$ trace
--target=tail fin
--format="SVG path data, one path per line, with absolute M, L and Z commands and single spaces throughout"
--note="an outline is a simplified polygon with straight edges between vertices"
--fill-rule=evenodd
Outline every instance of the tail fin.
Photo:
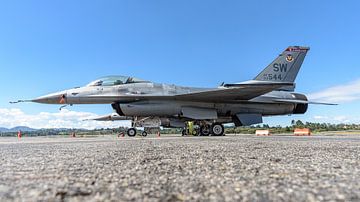
M 293 83 L 295 80 L 297 75 L 306 55 L 310 48 L 308 47 L 290 46 L 259 74 L 254 80 L 262 81 L 283 82 L 289 82 Z

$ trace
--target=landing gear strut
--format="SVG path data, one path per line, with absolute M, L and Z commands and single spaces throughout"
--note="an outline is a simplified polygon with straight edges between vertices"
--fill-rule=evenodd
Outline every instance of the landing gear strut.
M 181 133 L 182 133 L 182 136 L 186 136 L 187 134 L 186 129 L 183 129 Z
M 190 135 L 194 136 L 198 136 L 199 134 L 199 129 L 197 125 L 195 125 L 193 121 L 190 121 L 185 123 L 185 127 L 182 131 L 182 136 Z

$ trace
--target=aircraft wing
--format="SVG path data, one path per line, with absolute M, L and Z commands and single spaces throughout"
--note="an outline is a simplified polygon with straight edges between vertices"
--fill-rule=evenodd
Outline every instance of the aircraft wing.
M 210 90 L 199 92 L 179 95 L 175 96 L 177 100 L 205 101 L 219 102 L 220 101 L 246 101 L 267 93 L 282 87 L 293 86 L 293 83 L 260 83 L 256 84 L 235 84 L 230 87 L 219 88 L 214 90 Z
M 283 87 L 293 86 L 293 83 L 283 83 L 268 82 L 264 83 L 238 84 L 226 85 L 220 88 L 212 89 L 189 93 L 168 95 L 160 94 L 133 94 L 131 93 L 119 95 L 112 95 L 108 96 L 100 95 L 93 95 L 88 97 L 88 99 L 108 99 L 110 104 L 114 100 L 118 100 L 119 103 L 126 103 L 144 100 L 156 99 L 159 100 L 169 100 L 192 101 L 217 102 L 230 102 L 247 101 L 251 99 Z

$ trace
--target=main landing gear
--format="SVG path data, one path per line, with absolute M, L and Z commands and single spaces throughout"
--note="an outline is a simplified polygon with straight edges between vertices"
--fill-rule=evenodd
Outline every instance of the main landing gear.
M 216 136 L 223 136 L 224 134 L 224 127 L 222 124 L 218 123 L 209 124 L 205 123 L 199 123 L 200 127 L 196 127 L 198 126 L 194 125 L 194 122 L 186 122 L 184 130 L 183 129 L 182 134 L 183 136 L 187 135 L 191 135 L 198 136 L 198 135 L 205 136 L 211 136 L 209 135 Z

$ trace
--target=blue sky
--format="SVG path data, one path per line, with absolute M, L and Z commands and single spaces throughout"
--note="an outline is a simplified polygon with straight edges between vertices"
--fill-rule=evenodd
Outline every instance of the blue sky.
M 217 1 L 209 0 L 185 1 L 147 0 L 95 1 L 42 1 L 38 0 L 30 1 L 0 1 L 0 73 L 2 81 L 0 99 L 0 126 L 11 126 L 5 120 L 10 109 L 22 110 L 20 114 L 32 117 L 42 112 L 51 113 L 58 113 L 59 106 L 51 105 L 27 104 L 9 105 L 9 101 L 24 98 L 32 98 L 55 91 L 83 85 L 99 77 L 106 75 L 130 75 L 154 81 L 188 86 L 213 87 L 224 81 L 229 83 L 252 79 L 281 52 L 289 45 L 309 45 L 311 49 L 297 78 L 297 91 L 311 95 L 318 99 L 328 101 L 340 101 L 340 106 L 311 106 L 308 113 L 300 116 L 267 118 L 265 123 L 288 125 L 292 119 L 301 119 L 305 121 L 334 122 L 360 122 L 360 110 L 359 106 L 360 94 L 360 66 L 358 45 L 360 44 L 360 16 L 358 10 L 360 3 L 356 1 L 314 1 L 306 0 L 298 2 L 284 0 L 276 1 L 255 0 L 243 1 Z M 111 107 L 106 105 L 71 106 L 70 111 L 103 114 L 112 113 Z M 24 121 L 16 124 L 32 125 Z M 332 94 L 330 89 L 334 89 L 338 94 Z M 341 100 L 344 95 L 350 99 Z

